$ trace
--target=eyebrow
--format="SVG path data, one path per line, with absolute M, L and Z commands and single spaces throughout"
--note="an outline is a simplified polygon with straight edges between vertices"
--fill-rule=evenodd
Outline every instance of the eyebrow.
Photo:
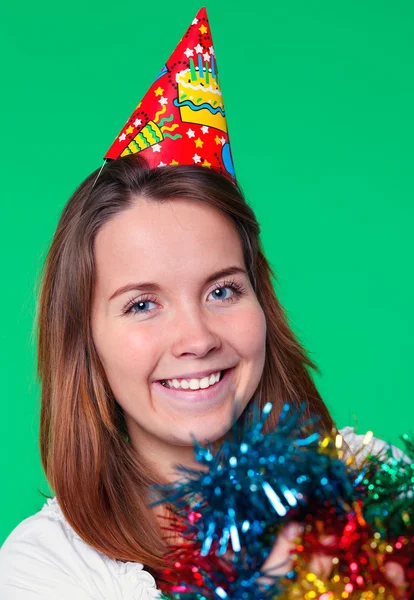
M 140 282 L 138 283 L 130 283 L 123 286 L 117 289 L 112 295 L 109 300 L 111 300 L 120 295 L 129 291 L 135 290 L 148 291 L 161 291 L 161 286 L 154 282 Z M 212 282 L 217 279 L 239 273 L 247 274 L 247 271 L 239 266 L 234 265 L 222 269 L 212 274 L 206 279 L 205 284 L 208 284 Z

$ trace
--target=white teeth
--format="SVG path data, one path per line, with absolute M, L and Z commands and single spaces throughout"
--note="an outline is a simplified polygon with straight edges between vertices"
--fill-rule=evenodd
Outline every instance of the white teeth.
M 185 389 L 190 389 L 195 390 L 200 389 L 205 389 L 219 381 L 221 372 L 217 372 L 201 379 L 179 380 L 175 379 L 169 380 L 165 380 L 168 387 L 178 389 L 180 388 Z

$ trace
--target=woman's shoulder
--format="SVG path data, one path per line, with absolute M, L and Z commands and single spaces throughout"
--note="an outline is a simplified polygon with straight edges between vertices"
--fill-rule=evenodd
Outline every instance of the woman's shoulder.
M 399 448 L 379 438 L 370 435 L 356 433 L 353 427 L 347 426 L 338 430 L 342 436 L 348 449 L 344 450 L 346 455 L 350 453 L 362 460 L 370 454 L 383 458 L 389 457 L 398 460 L 402 459 L 411 462 L 408 456 Z
M 41 600 L 68 600 L 76 597 L 76 600 L 89 600 L 96 598 L 103 600 L 150 600 L 162 597 L 151 574 L 145 571 L 141 563 L 125 562 L 112 559 L 87 544 L 71 527 L 64 517 L 56 498 L 50 498 L 38 512 L 19 523 L 11 532 L 0 549 L 0 599 L 5 600 Z

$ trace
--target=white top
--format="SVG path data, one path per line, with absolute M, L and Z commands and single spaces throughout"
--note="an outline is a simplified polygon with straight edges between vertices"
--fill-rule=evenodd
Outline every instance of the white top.
M 83 541 L 71 527 L 63 515 L 56 498 L 48 499 L 41 510 L 21 522 L 10 534 L 0 550 L 0 600 L 150 600 L 163 598 L 161 592 L 157 589 L 155 580 L 143 567 L 142 563 L 124 562 L 109 558 Z M 339 431 L 353 452 L 360 448 L 364 436 L 355 434 L 352 427 L 347 427 Z M 382 441 L 374 437 L 364 454 L 369 451 L 380 452 L 388 445 Z M 405 453 L 393 446 L 394 458 L 400 458 Z

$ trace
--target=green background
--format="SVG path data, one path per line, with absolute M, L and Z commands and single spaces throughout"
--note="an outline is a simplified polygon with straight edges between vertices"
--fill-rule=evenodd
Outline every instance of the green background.
M 274 287 L 291 320 L 291 325 L 323 373 L 315 381 L 339 426 L 357 425 L 361 433 L 372 428 L 376 435 L 399 445 L 398 434 L 413 431 L 413 272 L 412 268 L 414 96 L 413 68 L 414 6 L 411 0 L 264 1 L 210 0 L 206 2 L 220 74 L 237 176 L 261 223 L 264 247 L 279 280 Z M 18 522 L 40 509 L 44 501 L 36 489 L 48 490 L 40 465 L 38 446 L 39 394 L 36 378 L 33 327 L 36 279 L 63 204 L 82 179 L 102 164 L 102 157 L 203 4 L 198 0 L 145 2 L 93 0 L 60 4 L 49 0 L 41 2 L 9 2 L 0 9 L 1 103 L 1 312 L 2 316 L 0 376 L 2 397 L 0 443 L 1 479 L 0 544 Z

